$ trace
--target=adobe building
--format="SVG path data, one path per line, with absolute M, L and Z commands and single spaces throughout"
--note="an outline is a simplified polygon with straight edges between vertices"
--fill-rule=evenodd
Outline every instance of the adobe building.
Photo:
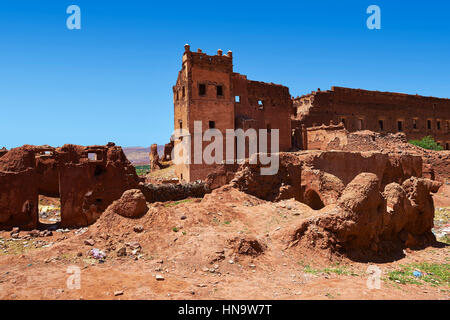
M 335 131 L 342 127 L 349 131 L 368 130 L 384 133 L 404 132 L 408 139 L 420 139 L 430 134 L 445 149 L 450 149 L 450 100 L 424 96 L 337 87 L 333 87 L 327 91 L 318 91 L 296 98 L 291 97 L 287 86 L 248 80 L 246 76 L 233 72 L 233 59 L 231 50 L 224 56 L 222 50 L 218 50 L 216 55 L 207 55 L 200 50 L 192 52 L 189 45 L 185 45 L 185 49 L 182 59 L 182 67 L 178 74 L 177 83 L 173 86 L 174 102 L 174 130 L 186 130 L 191 136 L 194 132 L 194 121 L 201 121 L 203 134 L 208 128 L 215 128 L 221 131 L 224 137 L 226 129 L 267 129 L 269 142 L 271 129 L 279 129 L 279 151 L 290 151 L 314 148 L 314 145 L 308 146 L 308 133 L 312 128 L 325 124 Z M 180 181 L 204 180 L 215 168 L 214 164 L 210 165 L 204 164 L 177 164 L 175 171 Z M 174 141 L 174 145 L 181 142 L 184 137 L 180 136 Z M 203 142 L 202 150 L 212 142 Z M 248 156 L 248 144 L 246 144 L 246 156 Z M 194 153 L 193 145 L 191 153 L 191 161 Z
M 192 52 L 189 45 L 185 45 L 185 50 L 182 60 L 182 67 L 179 72 L 176 84 L 173 88 L 174 98 L 174 130 L 187 130 L 191 136 L 194 132 L 194 121 L 202 121 L 202 134 L 211 127 L 220 130 L 225 138 L 227 129 L 268 129 L 268 141 L 270 141 L 270 129 L 279 129 L 279 151 L 289 151 L 291 147 L 291 126 L 292 100 L 288 88 L 283 86 L 279 85 L 248 80 L 246 76 L 233 72 L 232 51 L 223 56 L 222 50 L 218 50 L 217 55 L 207 55 L 200 50 Z M 200 164 L 182 164 L 176 166 L 175 172 L 181 181 L 192 181 L 205 179 L 208 174 L 213 170 L 214 165 Z M 203 142 L 203 149 L 211 142 Z M 191 150 L 193 158 L 194 150 L 192 146 Z M 175 143 L 179 143 L 182 136 Z
M 307 128 L 319 126 L 323 124 L 327 125 L 331 123 L 337 124 L 342 123 L 347 131 L 369 130 L 374 132 L 389 133 L 404 132 L 408 139 L 421 139 L 426 136 L 430 135 L 445 149 L 450 150 L 450 99 L 446 99 L 398 93 L 372 91 L 339 87 L 332 87 L 330 91 L 318 91 L 293 99 L 293 107 L 292 126 L 298 137 L 293 142 L 296 147 L 302 149 L 301 126 L 303 125 Z

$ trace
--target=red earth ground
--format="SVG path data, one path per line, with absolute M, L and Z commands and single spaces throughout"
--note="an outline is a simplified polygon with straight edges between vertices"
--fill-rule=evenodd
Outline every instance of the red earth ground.
M 450 258 L 448 245 L 439 242 L 420 250 L 405 250 L 401 256 L 389 258 L 379 262 L 365 263 L 352 261 L 345 257 L 294 247 L 288 249 L 282 241 L 284 233 L 295 220 L 314 214 L 314 210 L 295 200 L 286 200 L 275 203 L 264 201 L 233 189 L 221 188 L 201 199 L 190 199 L 174 202 L 148 204 L 149 211 L 140 218 L 125 218 L 107 210 L 93 225 L 83 229 L 74 229 L 67 232 L 53 232 L 52 236 L 13 240 L 8 232 L 0 232 L 0 299 L 446 299 L 450 299 L 449 271 Z M 401 266 L 425 262 L 438 266 L 442 273 L 439 284 L 412 278 L 409 270 L 402 279 L 393 277 L 393 272 L 401 270 Z M 366 272 L 369 265 L 375 265 L 381 269 L 381 289 L 369 289 L 367 281 L 370 275 Z M 436 207 L 450 207 L 450 192 L 448 184 L 435 195 Z M 80 288 L 68 288 L 67 283 L 70 276 L 68 267 L 80 267 Z M 91 257 L 89 253 L 94 247 L 106 252 L 106 258 L 100 261 Z M 263 253 L 248 244 L 257 241 Z M 118 256 L 119 249 L 128 251 L 126 256 Z M 21 230 L 20 237 L 29 233 Z M 165 279 L 156 280 L 157 274 Z

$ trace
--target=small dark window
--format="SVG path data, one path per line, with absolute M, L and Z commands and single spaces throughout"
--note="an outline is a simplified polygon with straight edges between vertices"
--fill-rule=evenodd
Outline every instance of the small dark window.
M 217 91 L 217 96 L 223 96 L 223 87 L 220 85 L 219 85 L 216 87 Z
M 413 129 L 417 129 L 417 119 L 413 119 Z
M 344 126 L 346 125 L 346 123 L 345 118 L 342 118 L 341 121 Z
M 262 100 L 258 100 L 258 106 L 261 111 L 264 107 L 264 105 Z
M 402 131 L 403 129 L 403 122 L 402 121 L 398 121 L 397 123 L 398 131 Z
M 199 95 L 202 96 L 206 94 L 206 85 L 204 84 L 199 84 Z
M 437 121 L 437 129 L 440 130 L 441 129 L 440 122 L 441 121 Z
M 383 120 L 379 120 L 379 128 L 380 130 L 384 130 L 384 124 Z
M 271 125 L 269 124 L 268 123 L 266 127 L 267 129 L 267 133 L 271 133 Z
M 179 120 L 179 125 L 180 135 L 182 132 L 182 120 Z
M 215 128 L 215 121 L 209 121 L 209 128 L 211 129 Z
M 431 120 L 427 120 L 427 127 L 430 131 L 431 127 Z
M 448 150 L 450 150 L 450 145 L 447 141 L 445 149 Z
M 176 91 L 176 99 L 178 102 L 179 98 L 178 91 Z

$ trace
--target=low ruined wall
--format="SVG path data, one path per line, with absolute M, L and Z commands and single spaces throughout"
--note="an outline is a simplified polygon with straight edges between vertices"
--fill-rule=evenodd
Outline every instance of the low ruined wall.
M 13 227 L 28 229 L 36 228 L 38 224 L 38 198 L 40 194 L 51 197 L 61 197 L 61 227 L 74 227 L 85 226 L 94 222 L 111 203 L 122 195 L 125 190 L 136 188 L 139 184 L 135 169 L 125 156 L 121 148 L 110 143 L 106 146 L 87 146 L 65 145 L 60 148 L 53 148 L 49 146 L 35 146 L 27 145 L 12 149 L 3 155 L 0 159 L 0 229 L 7 229 Z
M 160 202 L 181 200 L 190 197 L 200 198 L 211 191 L 205 186 L 207 185 L 203 182 L 192 182 L 194 183 L 174 184 L 140 184 L 140 189 L 144 195 L 147 202 Z
M 347 137 L 348 133 L 344 126 L 340 124 L 340 125 L 323 126 L 307 128 L 307 146 L 309 150 L 342 150 L 347 143 Z

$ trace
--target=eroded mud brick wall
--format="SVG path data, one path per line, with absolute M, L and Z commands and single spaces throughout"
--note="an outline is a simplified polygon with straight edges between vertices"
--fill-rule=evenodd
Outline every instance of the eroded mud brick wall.
M 280 151 L 288 151 L 291 147 L 291 128 L 290 115 L 292 107 L 291 97 L 288 88 L 284 86 L 274 84 L 248 80 L 245 75 L 233 73 L 233 93 L 237 98 L 235 102 L 236 122 L 236 128 L 240 128 L 245 130 L 252 128 L 257 130 L 262 129 L 267 129 L 268 134 L 267 138 L 268 144 L 268 151 L 271 151 L 271 129 L 279 129 L 279 147 Z
M 297 98 L 293 100 L 294 112 L 294 119 L 303 123 L 308 127 L 319 126 L 323 124 L 329 124 L 331 120 L 336 124 L 343 122 L 349 132 L 360 130 L 369 130 L 377 132 L 387 132 L 391 133 L 404 132 L 408 139 L 420 139 L 427 135 L 431 135 L 445 148 L 450 149 L 450 99 L 444 99 L 397 93 L 371 91 L 338 87 L 333 87 L 328 91 L 319 91 Z
M 217 55 L 207 55 L 200 50 L 192 52 L 189 45 L 186 45 L 182 60 L 182 68 L 179 72 L 176 84 L 173 88 L 174 98 L 174 126 L 175 132 L 185 130 L 192 135 L 194 134 L 194 122 L 199 120 L 202 124 L 202 133 L 211 128 L 220 130 L 226 139 L 226 129 L 246 128 L 263 129 L 280 129 L 280 150 L 287 151 L 291 148 L 290 117 L 292 106 L 288 88 L 282 86 L 247 80 L 246 77 L 233 72 L 233 64 L 231 51 L 224 55 L 222 50 L 218 50 Z M 217 166 L 206 164 L 176 165 L 176 173 L 181 181 L 193 181 L 205 178 Z M 191 145 L 191 154 L 193 159 L 195 152 L 192 138 Z M 202 142 L 202 151 L 211 142 Z M 175 140 L 174 144 L 180 143 L 185 136 Z M 226 154 L 226 143 L 222 154 Z M 182 154 L 175 154 L 176 157 Z
M 135 169 L 126 158 L 121 148 L 109 143 L 108 146 L 91 146 L 87 147 L 72 145 L 65 145 L 60 148 L 54 148 L 47 146 L 31 146 L 27 145 L 10 150 L 0 158 L 0 229 L 5 229 L 16 226 L 26 229 L 36 228 L 38 222 L 38 196 L 42 195 L 61 198 L 61 226 L 66 227 L 85 226 L 95 221 L 108 205 L 121 196 L 124 191 L 138 186 L 138 179 Z

